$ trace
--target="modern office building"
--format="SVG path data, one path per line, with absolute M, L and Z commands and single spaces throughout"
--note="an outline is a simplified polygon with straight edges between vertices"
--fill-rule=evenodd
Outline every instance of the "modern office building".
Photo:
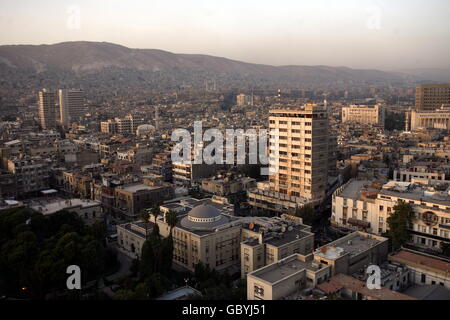
M 364 124 L 377 125 L 384 127 L 385 121 L 385 111 L 382 106 L 377 104 L 378 105 L 353 105 L 347 106 L 342 108 L 342 123 L 351 122 Z
M 84 93 L 82 90 L 68 89 L 60 89 L 58 93 L 59 97 L 60 115 L 60 120 L 62 125 L 66 127 L 74 122 L 78 122 L 83 115 L 84 109 Z
M 439 108 L 444 104 L 450 104 L 450 84 L 427 84 L 416 87 L 416 111 L 420 112 L 425 111 L 432 111 Z
M 40 125 L 42 129 L 48 129 L 55 128 L 56 126 L 57 109 L 56 108 L 56 96 L 55 92 L 50 91 L 46 89 L 44 89 L 39 92 L 38 98 L 39 108 L 39 119 Z

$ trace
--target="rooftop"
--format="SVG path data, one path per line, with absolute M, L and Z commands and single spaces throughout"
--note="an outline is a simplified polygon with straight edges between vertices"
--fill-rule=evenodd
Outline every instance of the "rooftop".
M 387 241 L 387 239 L 380 237 L 375 238 L 375 236 L 368 234 L 360 232 L 355 232 L 348 235 L 326 245 L 319 248 L 315 251 L 315 255 L 321 256 L 321 257 L 334 260 L 343 256 L 346 254 L 350 254 L 350 257 L 356 256 L 381 243 L 381 239 L 386 239 L 383 241 Z
M 364 296 L 369 297 L 375 300 L 417 300 L 414 298 L 398 292 L 383 288 L 376 290 L 372 290 L 366 287 L 366 283 L 347 275 L 343 274 L 337 274 L 330 279 L 328 283 L 319 284 L 317 287 L 322 290 L 328 293 L 334 293 L 329 291 L 332 289 L 338 290 L 341 288 L 345 288 L 350 290 L 361 294 Z
M 256 277 L 264 281 L 274 284 L 279 281 L 289 277 L 297 273 L 307 270 L 317 271 L 323 268 L 322 265 L 317 265 L 313 264 L 312 255 L 307 256 L 303 256 L 298 254 L 295 254 L 284 259 L 266 266 L 250 273 L 251 276 Z
M 57 199 L 47 201 L 45 200 L 35 200 L 31 202 L 30 207 L 34 210 L 40 212 L 45 215 L 46 214 L 52 214 L 63 210 L 78 207 L 86 208 L 90 207 L 99 206 L 102 204 L 98 201 L 86 199 L 72 198 L 74 199 Z
M 417 252 L 413 252 L 408 250 L 400 250 L 399 252 L 390 256 L 389 259 L 403 264 L 410 265 L 415 265 L 416 267 L 420 267 L 429 269 L 433 269 L 442 272 L 446 272 L 446 273 L 450 272 L 450 261 L 441 259 Z
M 119 187 L 119 189 L 129 192 L 133 193 L 145 190 L 155 190 L 161 188 L 158 186 L 150 186 L 143 184 L 132 184 L 134 185 L 130 185 Z

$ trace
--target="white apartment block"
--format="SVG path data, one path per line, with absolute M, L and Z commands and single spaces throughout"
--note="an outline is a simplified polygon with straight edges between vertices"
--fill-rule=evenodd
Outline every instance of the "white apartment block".
M 411 235 L 410 242 L 416 246 L 441 251 L 441 244 L 450 242 L 450 187 L 446 187 L 441 191 L 437 186 L 433 187 L 416 183 L 391 181 L 379 189 L 373 187 L 369 181 L 355 180 L 350 180 L 347 184 L 337 189 L 333 195 L 331 221 L 334 226 L 357 230 L 362 230 L 376 234 L 382 234 L 388 230 L 387 219 L 394 211 L 394 207 L 400 200 L 411 204 L 415 213 L 410 231 Z

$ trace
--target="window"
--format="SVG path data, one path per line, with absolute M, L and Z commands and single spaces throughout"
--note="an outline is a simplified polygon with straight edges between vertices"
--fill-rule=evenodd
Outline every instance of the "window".
M 421 283 L 425 283 L 426 281 L 426 276 L 427 275 L 423 274 L 421 276 Z
M 264 296 L 264 288 L 260 287 L 257 285 L 255 285 L 254 288 L 254 293 L 257 295 Z

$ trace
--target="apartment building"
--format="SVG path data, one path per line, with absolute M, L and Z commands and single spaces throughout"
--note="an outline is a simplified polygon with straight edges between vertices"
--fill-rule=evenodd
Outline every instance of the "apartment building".
M 411 204 L 415 212 L 410 230 L 411 237 L 410 243 L 416 246 L 437 251 L 441 251 L 443 243 L 450 243 L 450 187 L 446 185 L 439 185 L 431 186 L 418 183 L 391 181 L 378 189 L 368 181 L 352 180 L 345 185 L 341 187 L 333 194 L 331 223 L 335 226 L 355 230 L 362 230 L 378 234 L 384 233 L 388 230 L 387 219 L 394 210 L 394 206 L 401 201 Z
M 20 156 L 7 159 L 7 168 L 8 172 L 14 174 L 16 178 L 17 194 L 20 195 L 24 195 L 31 192 L 36 192 L 49 188 L 49 179 L 50 175 L 49 173 L 51 161 L 40 157 L 32 157 L 21 154 Z
M 140 183 L 128 184 L 130 185 L 119 186 L 114 189 L 114 206 L 113 210 L 117 213 L 129 217 L 137 217 L 142 209 L 150 208 L 156 205 L 162 204 L 164 200 L 172 199 L 174 194 L 172 188 L 167 186 L 151 186 Z
M 60 121 L 63 126 L 67 127 L 74 122 L 78 122 L 83 115 L 84 111 L 84 91 L 77 89 L 60 89 L 58 92 L 59 99 L 60 115 Z
M 44 90 L 39 91 L 38 97 L 39 115 L 39 119 L 40 125 L 42 129 L 50 129 L 56 127 L 57 112 L 56 105 L 56 96 L 55 92 L 50 91 L 46 89 L 42 89 Z
M 145 121 L 130 114 L 122 118 L 117 118 L 106 121 L 101 122 L 100 127 L 101 125 L 101 132 L 115 134 L 136 134 L 138 127 L 144 124 Z
M 292 210 L 307 203 L 318 203 L 325 197 L 328 180 L 328 157 L 329 153 L 328 146 L 329 140 L 327 111 L 325 106 L 309 104 L 299 108 L 279 110 L 270 110 L 269 125 L 271 131 L 269 149 L 271 166 L 277 170 L 269 176 L 268 185 L 249 191 L 249 202 L 253 206 L 276 211 L 287 211 Z
M 416 111 L 423 111 L 434 110 L 440 108 L 444 104 L 450 104 L 450 84 L 427 84 L 416 87 L 416 102 L 415 100 Z
M 374 125 L 378 125 L 384 128 L 385 120 L 385 111 L 382 106 L 377 104 L 372 106 L 370 105 L 353 105 L 347 106 L 342 108 L 342 122 L 345 123 L 349 122 L 365 124 Z

